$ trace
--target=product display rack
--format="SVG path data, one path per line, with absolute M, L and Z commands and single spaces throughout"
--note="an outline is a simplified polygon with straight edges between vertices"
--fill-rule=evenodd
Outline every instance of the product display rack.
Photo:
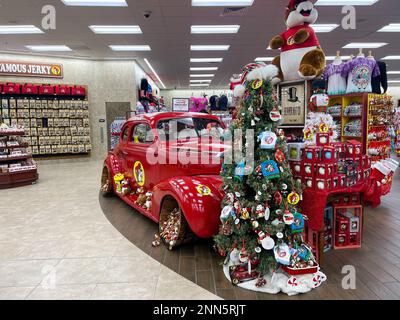
M 393 122 L 394 110 L 391 96 L 387 95 L 380 95 L 370 94 L 368 97 L 368 110 L 367 133 L 367 149 L 368 153 L 371 157 L 373 162 L 377 162 L 383 159 L 390 158 L 390 154 L 391 144 L 389 134 L 389 125 Z
M 24 127 L 26 132 L 26 137 L 29 144 L 28 150 L 35 157 L 63 156 L 68 155 L 90 155 L 91 147 L 89 113 L 89 104 L 86 98 L 87 88 L 85 87 L 84 94 L 43 94 L 21 93 L 21 91 L 10 93 L 2 93 L 1 98 L 1 113 L 4 123 L 10 126 Z M 42 86 L 39 84 L 30 84 L 36 86 Z
M 32 184 L 38 179 L 37 167 L 32 158 L 32 154 L 28 153 L 29 145 L 25 141 L 25 131 L 22 129 L 15 129 L 0 129 L 0 189 L 15 187 Z

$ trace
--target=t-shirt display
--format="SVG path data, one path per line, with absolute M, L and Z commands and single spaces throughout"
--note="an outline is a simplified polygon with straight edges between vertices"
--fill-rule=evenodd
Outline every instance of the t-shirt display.
M 372 92 L 372 77 L 376 77 L 380 75 L 380 71 L 377 62 L 373 59 L 368 58 L 364 57 L 358 57 L 348 62 L 344 66 L 341 74 L 343 77 L 347 77 L 347 86 L 346 93 L 353 93 Z
M 344 63 L 339 64 L 335 64 L 333 63 L 327 66 L 323 75 L 324 79 L 324 80 L 328 82 L 327 91 L 328 95 L 337 95 L 344 94 L 346 93 L 347 85 L 347 79 L 342 74 L 343 69 L 345 65 Z

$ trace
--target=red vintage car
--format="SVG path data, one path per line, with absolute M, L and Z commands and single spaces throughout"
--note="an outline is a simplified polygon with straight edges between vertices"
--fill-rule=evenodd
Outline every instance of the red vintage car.
M 226 128 L 218 117 L 201 113 L 183 113 L 167 112 L 161 113 L 147 114 L 131 118 L 123 125 L 120 136 L 120 141 L 116 148 L 109 153 L 105 161 L 102 176 L 102 190 L 103 195 L 117 194 L 123 200 L 135 209 L 159 224 L 161 232 L 167 223 L 177 217 L 179 211 L 177 236 L 172 246 L 176 246 L 184 242 L 192 233 L 201 238 L 209 238 L 217 233 L 220 222 L 221 201 L 223 196 L 219 190 L 222 182 L 220 177 L 221 161 L 220 153 L 224 151 L 224 146 L 218 136 Z M 162 239 L 171 245 L 168 239 Z

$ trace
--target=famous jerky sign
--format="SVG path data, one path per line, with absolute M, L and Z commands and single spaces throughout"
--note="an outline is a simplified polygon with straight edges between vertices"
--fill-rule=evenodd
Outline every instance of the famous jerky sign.
M 7 76 L 35 77 L 52 78 L 63 78 L 63 69 L 61 64 L 53 64 L 22 62 L 6 62 L 0 61 L 0 75 Z

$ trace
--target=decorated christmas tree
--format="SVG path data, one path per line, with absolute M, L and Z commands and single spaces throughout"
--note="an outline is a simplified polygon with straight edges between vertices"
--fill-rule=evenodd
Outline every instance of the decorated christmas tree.
M 214 239 L 219 252 L 227 257 L 227 261 L 232 266 L 243 266 L 251 279 L 258 279 L 257 286 L 263 286 L 266 281 L 262 278 L 281 266 L 300 269 L 315 268 L 316 262 L 309 247 L 303 242 L 304 221 L 305 217 L 299 211 L 297 206 L 301 198 L 301 185 L 295 185 L 287 158 L 287 148 L 284 132 L 278 128 L 282 119 L 279 102 L 271 80 L 279 71 L 271 65 L 252 64 L 245 67 L 241 84 L 235 88 L 235 93 L 242 96 L 236 117 L 229 129 L 231 135 L 236 137 L 233 141 L 233 153 L 239 146 L 244 158 L 228 163 L 226 153 L 221 172 L 223 180 L 223 190 L 225 195 L 222 206 L 220 232 Z M 254 145 L 250 142 L 254 137 Z

